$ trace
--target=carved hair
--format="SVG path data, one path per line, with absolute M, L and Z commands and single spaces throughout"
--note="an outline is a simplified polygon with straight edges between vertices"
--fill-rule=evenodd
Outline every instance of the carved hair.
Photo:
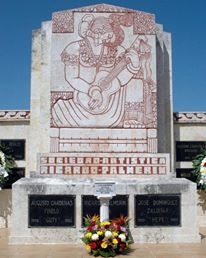
M 96 18 L 93 22 L 91 26 L 91 31 L 95 33 L 100 33 L 102 34 L 108 32 L 113 32 L 113 29 L 108 18 L 101 16 L 100 16 Z
M 113 32 L 115 36 L 115 40 L 112 42 L 106 43 L 108 47 L 115 47 L 119 45 L 124 41 L 125 35 L 123 30 L 121 26 L 128 27 L 132 26 L 133 22 L 133 15 L 128 13 L 123 15 L 117 14 L 111 14 L 108 18 L 103 16 L 100 16 L 95 18 L 93 14 L 88 14 L 84 15 L 79 26 L 79 35 L 83 38 L 88 37 L 86 36 L 94 37 L 98 34 L 102 34 L 108 32 Z
M 123 15 L 117 14 L 111 14 L 109 17 L 110 23 L 113 28 L 113 31 L 115 35 L 115 41 L 113 42 L 109 42 L 108 45 L 110 47 L 115 47 L 119 45 L 124 41 L 125 35 L 123 30 L 121 27 L 121 26 L 128 27 L 132 26 L 133 22 L 133 15 L 128 13 Z
M 91 25 L 95 18 L 94 15 L 90 14 L 85 14 L 87 15 L 84 15 L 82 19 L 80 24 L 79 25 L 78 29 L 79 35 L 83 38 L 87 37 L 88 32 L 90 29 Z

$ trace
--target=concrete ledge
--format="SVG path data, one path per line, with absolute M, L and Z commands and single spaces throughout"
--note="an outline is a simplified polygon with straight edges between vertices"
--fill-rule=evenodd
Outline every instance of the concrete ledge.
M 10 244 L 59 243 L 79 243 L 82 235 L 81 230 L 82 212 L 81 201 L 82 195 L 94 195 L 94 184 L 95 180 L 90 178 L 84 180 L 80 179 L 46 178 L 23 178 L 13 184 L 12 195 L 12 207 L 13 211 L 11 232 L 10 239 Z M 129 196 L 128 200 L 130 223 L 130 229 L 135 243 L 169 243 L 200 242 L 200 237 L 197 222 L 197 211 L 196 184 L 186 179 L 152 179 L 138 179 L 110 178 L 110 180 L 116 182 L 116 194 Z M 63 227 L 47 228 L 43 227 L 39 228 L 28 228 L 28 196 L 32 194 L 39 195 L 74 195 L 76 200 L 75 223 L 75 228 Z M 179 194 L 181 197 L 181 226 L 154 227 L 150 226 L 142 227 L 135 227 L 135 205 L 134 201 L 137 194 L 139 195 L 144 194 L 160 194 L 164 195 L 171 194 Z

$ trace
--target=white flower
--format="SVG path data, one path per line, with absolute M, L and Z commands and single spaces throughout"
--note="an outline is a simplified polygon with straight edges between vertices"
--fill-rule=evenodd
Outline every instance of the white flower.
M 5 168 L 0 165 L 0 176 L 7 177 L 8 175 L 7 170 L 6 172 Z
M 202 160 L 201 165 L 202 167 L 205 166 L 206 162 L 206 157 Z
M 202 178 L 199 182 L 199 184 L 203 185 L 204 182 Z
M 202 173 L 206 173 L 206 167 L 200 167 L 200 172 Z
M 5 169 L 4 176 L 4 177 L 8 177 L 9 174 L 8 174 L 6 170 Z
M 91 239 L 95 241 L 99 239 L 99 235 L 95 233 L 95 234 L 92 235 Z
M 107 230 L 105 233 L 105 237 L 108 239 L 112 238 L 113 235 L 111 231 Z
M 6 165 L 5 159 L 5 155 L 1 150 L 0 152 L 0 165 L 2 165 L 3 169 Z
M 125 234 L 120 234 L 118 237 L 120 238 L 122 242 L 125 242 L 126 241 L 126 237 Z
M 206 156 L 202 161 L 200 167 L 200 172 L 202 175 L 206 174 Z

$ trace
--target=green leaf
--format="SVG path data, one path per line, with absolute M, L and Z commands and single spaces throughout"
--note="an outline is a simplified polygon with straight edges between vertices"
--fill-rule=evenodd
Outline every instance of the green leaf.
M 113 249 L 107 249 L 103 250 L 99 250 L 100 255 L 103 257 L 114 257 L 115 255 L 115 253 Z
M 92 250 L 92 254 L 95 256 L 98 256 L 99 254 L 99 250 Z
M 81 239 L 85 244 L 89 244 L 90 242 L 88 238 L 84 236 L 84 237 L 81 238 Z

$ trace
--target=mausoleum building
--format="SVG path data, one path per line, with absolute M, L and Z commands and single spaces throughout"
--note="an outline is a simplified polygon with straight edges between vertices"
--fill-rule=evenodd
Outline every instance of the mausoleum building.
M 104 4 L 53 13 L 51 21 L 43 22 L 41 28 L 33 31 L 31 79 L 31 110 L 0 110 L 0 142 L 12 148 L 16 164 L 8 183 L 0 193 L 0 227 L 11 227 L 10 243 L 56 243 L 75 242 L 80 238 L 79 232 L 83 225 L 82 216 L 91 211 L 88 207 L 88 203 L 95 203 L 94 185 L 115 183 L 116 189 L 110 197 L 114 198 L 111 208 L 111 216 L 123 210 L 131 218 L 131 230 L 135 242 L 156 242 L 153 237 L 156 233 L 161 234 L 162 242 L 199 242 L 198 227 L 206 224 L 205 213 L 205 196 L 198 194 L 192 170 L 192 161 L 202 148 L 206 147 L 206 112 L 173 112 L 172 88 L 171 33 L 165 32 L 162 25 L 156 23 L 154 14 Z M 70 203 L 71 214 L 66 211 L 61 222 L 58 217 L 47 217 L 41 209 L 46 218 L 42 221 L 32 213 L 37 201 L 45 200 L 49 203 Z M 163 206 L 165 213 L 158 216 L 151 215 L 142 204 L 149 203 L 168 203 Z M 17 223 L 19 218 L 24 218 L 21 223 Z M 119 203 L 117 208 L 114 199 Z M 52 227 L 56 227 L 55 234 Z

